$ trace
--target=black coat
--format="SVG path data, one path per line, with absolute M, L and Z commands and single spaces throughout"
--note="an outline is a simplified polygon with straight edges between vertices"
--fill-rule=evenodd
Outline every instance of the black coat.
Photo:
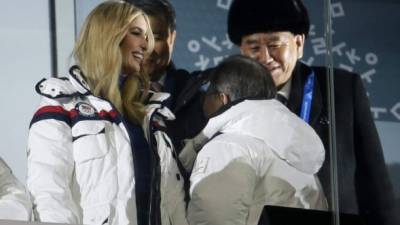
M 176 117 L 176 120 L 169 124 L 169 128 L 170 132 L 173 137 L 175 146 L 179 152 L 183 145 L 182 141 L 185 139 L 192 138 L 200 132 L 204 127 L 208 121 L 206 117 L 204 116 L 202 107 L 204 98 L 205 92 L 201 87 L 207 83 L 210 75 L 211 69 L 204 71 L 195 71 L 190 74 L 190 78 L 186 81 L 185 86 L 181 91 L 179 95 L 176 99 L 175 106 L 173 109 L 173 111 Z
M 198 78 L 202 73 L 199 71 L 190 73 L 182 69 L 176 69 L 172 63 L 167 70 L 164 86 L 161 91 L 171 94 L 170 98 L 166 101 L 166 105 L 175 115 L 176 119 L 172 121 L 166 121 L 168 130 L 168 134 L 174 143 L 175 147 L 178 152 L 182 147 L 182 142 L 184 139 L 192 137 L 199 132 L 204 125 L 206 120 L 202 112 L 202 105 L 203 93 L 199 91 L 197 86 L 198 82 Z
M 169 108 L 173 111 L 174 111 L 176 103 L 176 101 L 178 97 L 181 93 L 189 80 L 190 80 L 191 76 L 189 72 L 185 70 L 181 69 L 176 69 L 176 68 L 172 62 L 167 69 L 164 84 L 161 91 L 164 92 L 171 94 L 170 98 L 168 99 L 166 103 L 168 107 Z
M 393 216 L 394 204 L 394 195 L 392 187 L 384 160 L 382 148 L 370 109 L 369 101 L 359 75 L 341 70 L 334 70 L 334 74 L 336 130 L 336 138 L 339 196 L 339 206 L 341 212 L 359 214 L 363 216 L 369 224 L 381 225 L 386 224 L 398 224 Z M 325 162 L 318 175 L 330 204 L 331 200 L 330 169 L 328 114 L 327 97 L 327 72 L 325 67 L 310 67 L 298 62 L 292 77 L 292 84 L 287 106 L 293 112 L 299 115 L 302 101 L 304 83 L 312 68 L 315 74 L 315 81 L 310 119 L 310 123 L 322 140 L 327 151 Z
M 167 106 L 172 110 L 175 115 L 176 119 L 172 121 L 166 121 L 167 127 L 167 133 L 173 142 L 175 149 L 178 155 L 183 147 L 183 140 L 194 137 L 206 124 L 207 120 L 203 113 L 202 107 L 204 95 L 204 93 L 201 89 L 202 85 L 207 82 L 208 73 L 205 73 L 200 71 L 196 71 L 191 74 L 184 70 L 177 70 L 173 67 L 168 70 L 165 84 L 166 84 L 162 91 L 170 93 L 171 97 L 168 105 Z M 178 166 L 184 178 L 184 186 L 186 195 L 184 201 L 189 202 L 189 175 L 178 160 Z

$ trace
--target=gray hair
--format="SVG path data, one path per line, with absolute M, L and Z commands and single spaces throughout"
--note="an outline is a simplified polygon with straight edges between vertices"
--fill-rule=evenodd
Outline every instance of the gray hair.
M 229 96 L 230 101 L 234 101 L 242 99 L 254 98 L 265 99 L 270 99 L 275 98 L 276 92 L 275 84 L 268 70 L 260 63 L 248 57 L 241 55 L 235 55 L 229 57 L 220 63 L 212 72 L 210 80 L 210 85 L 207 92 L 223 93 Z

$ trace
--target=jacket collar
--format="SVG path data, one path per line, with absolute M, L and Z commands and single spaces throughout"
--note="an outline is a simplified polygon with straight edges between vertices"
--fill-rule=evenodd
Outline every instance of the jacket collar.
M 92 94 L 91 93 L 90 88 L 88 83 L 80 68 L 76 65 L 75 65 L 71 67 L 69 71 L 69 79 L 73 86 L 75 87 L 78 92 L 84 95 Z
M 148 99 L 145 105 L 146 115 L 149 117 L 145 119 L 150 121 L 150 116 L 151 118 L 154 113 L 156 113 L 160 115 L 166 120 L 174 120 L 175 118 L 174 114 L 172 113 L 168 107 L 165 107 L 166 101 L 170 98 L 170 94 L 169 93 L 149 91 Z
M 301 62 L 298 62 L 294 70 L 292 75 L 292 79 L 291 88 L 288 101 L 287 106 L 291 111 L 298 115 L 300 114 L 301 106 L 303 98 L 304 86 L 308 76 L 311 72 L 312 68 L 308 66 Z M 314 83 L 313 96 L 310 119 L 310 125 L 314 127 L 318 120 L 322 111 L 322 103 L 323 101 L 320 86 L 320 82 L 318 78 L 317 74 L 315 74 L 315 79 Z
M 324 148 L 321 141 L 316 133 L 300 119 L 292 113 L 282 104 L 273 98 L 269 100 L 246 100 L 232 106 L 222 113 L 210 119 L 208 123 L 201 133 L 195 137 L 192 143 L 196 151 L 215 135 L 220 132 L 223 133 L 235 133 L 255 138 L 264 142 L 274 152 L 281 158 L 297 169 L 306 173 L 313 174 L 317 172 L 322 165 L 325 155 Z

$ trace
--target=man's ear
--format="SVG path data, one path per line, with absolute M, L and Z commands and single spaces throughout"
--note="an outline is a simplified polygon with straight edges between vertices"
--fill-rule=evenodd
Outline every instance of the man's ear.
M 304 48 L 305 36 L 304 34 L 298 34 L 294 36 L 295 40 L 295 43 L 297 48 L 297 52 L 298 58 L 299 59 L 303 57 Z
M 239 48 L 241 55 L 247 55 L 245 53 L 245 49 L 244 45 L 241 44 L 239 47 Z
M 176 36 L 176 30 L 175 30 L 171 32 L 169 38 L 168 43 L 169 41 L 169 45 L 171 46 L 172 49 L 173 47 L 175 42 Z
M 224 93 L 220 93 L 219 96 L 220 99 L 223 104 L 223 105 L 227 105 L 230 101 L 229 96 Z

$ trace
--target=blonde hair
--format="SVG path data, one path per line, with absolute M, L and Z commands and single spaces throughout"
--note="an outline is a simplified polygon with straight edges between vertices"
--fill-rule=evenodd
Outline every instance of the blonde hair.
M 91 88 L 94 95 L 100 96 L 105 98 L 112 102 L 119 112 L 123 113 L 132 122 L 138 124 L 142 123 L 145 113 L 143 102 L 146 96 L 149 85 L 149 77 L 141 71 L 134 74 L 128 74 L 121 91 L 119 86 L 121 73 L 122 64 L 124 59 L 120 47 L 122 41 L 128 32 L 130 23 L 139 16 L 143 16 L 147 25 L 147 30 L 146 35 L 148 40 L 147 55 L 153 50 L 154 44 L 154 38 L 151 29 L 148 17 L 139 9 L 129 3 L 121 1 L 106 1 L 97 6 L 88 16 L 86 19 L 74 48 L 73 53 L 74 59 L 80 67 Z

